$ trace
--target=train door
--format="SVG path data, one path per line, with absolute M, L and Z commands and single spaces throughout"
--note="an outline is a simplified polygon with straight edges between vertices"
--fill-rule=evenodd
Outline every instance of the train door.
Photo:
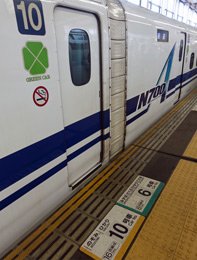
M 181 91 L 183 79 L 184 67 L 185 56 L 186 42 L 186 33 L 182 32 L 180 34 L 180 38 L 178 48 L 178 60 L 180 65 L 179 66 L 180 70 L 179 74 L 178 78 L 179 76 L 179 83 L 180 81 L 179 89 L 177 91 L 177 97 L 176 95 L 177 100 L 174 102 L 176 103 L 178 102 L 181 96 Z
M 55 11 L 55 23 L 57 43 L 57 49 L 59 66 L 60 82 L 63 108 L 66 144 L 67 148 L 68 168 L 68 180 L 70 186 L 74 186 L 94 170 L 101 164 L 102 145 L 101 142 L 101 111 L 100 88 L 101 84 L 100 79 L 100 62 L 99 39 L 99 34 L 98 25 L 96 17 L 92 14 L 78 11 L 61 7 L 57 7 Z

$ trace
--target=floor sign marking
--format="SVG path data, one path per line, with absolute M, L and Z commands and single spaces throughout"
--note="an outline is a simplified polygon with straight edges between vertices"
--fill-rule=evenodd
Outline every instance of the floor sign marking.
M 88 238 L 83 244 L 80 249 L 81 251 L 90 256 L 94 259 L 104 259 L 108 260 L 115 259 L 121 259 L 125 253 L 128 247 L 134 238 L 145 218 L 136 213 L 122 207 L 115 205 L 111 210 L 100 223 Z
M 124 193 L 117 202 L 117 205 L 124 207 L 144 216 L 148 216 L 147 215 L 152 207 L 164 186 L 164 183 L 139 175 L 126 191 Z
M 45 87 L 41 86 L 39 88 L 38 86 L 35 90 L 33 94 L 33 98 L 34 102 L 36 105 L 41 107 L 42 106 L 46 105 L 49 99 L 49 95 L 48 91 Z

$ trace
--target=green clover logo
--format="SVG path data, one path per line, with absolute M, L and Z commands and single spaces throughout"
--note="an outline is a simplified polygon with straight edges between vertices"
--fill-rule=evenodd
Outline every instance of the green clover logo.
M 49 66 L 48 57 L 48 53 L 47 48 L 45 48 L 41 42 L 28 42 L 26 43 L 26 47 L 24 47 L 22 51 L 23 53 L 23 57 L 24 61 L 25 69 L 29 71 L 31 75 L 35 75 L 42 74 L 46 73 L 46 71 Z

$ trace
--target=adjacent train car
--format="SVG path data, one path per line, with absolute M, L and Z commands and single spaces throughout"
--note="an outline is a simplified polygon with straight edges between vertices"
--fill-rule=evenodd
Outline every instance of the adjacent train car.
M 1 78 L 0 93 L 0 123 L 0 187 L 1 191 L 0 214 L 0 256 L 5 253 L 54 210 L 75 193 L 100 171 L 114 157 L 193 89 L 197 84 L 197 29 L 133 5 L 123 0 L 53 0 L 0 0 L 0 58 L 0 74 Z

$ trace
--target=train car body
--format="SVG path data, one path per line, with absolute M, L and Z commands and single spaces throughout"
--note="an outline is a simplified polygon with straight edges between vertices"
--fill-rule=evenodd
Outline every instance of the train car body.
M 0 148 L 0 187 L 1 191 L 0 214 L 0 256 L 5 253 L 55 209 L 75 193 L 101 170 L 114 157 L 192 90 L 197 84 L 197 33 L 196 29 L 131 4 L 125 1 L 111 0 L 106 1 L 102 0 L 93 1 L 83 0 L 0 0 L 0 7 L 0 73 L 1 77 L 0 94 Z

